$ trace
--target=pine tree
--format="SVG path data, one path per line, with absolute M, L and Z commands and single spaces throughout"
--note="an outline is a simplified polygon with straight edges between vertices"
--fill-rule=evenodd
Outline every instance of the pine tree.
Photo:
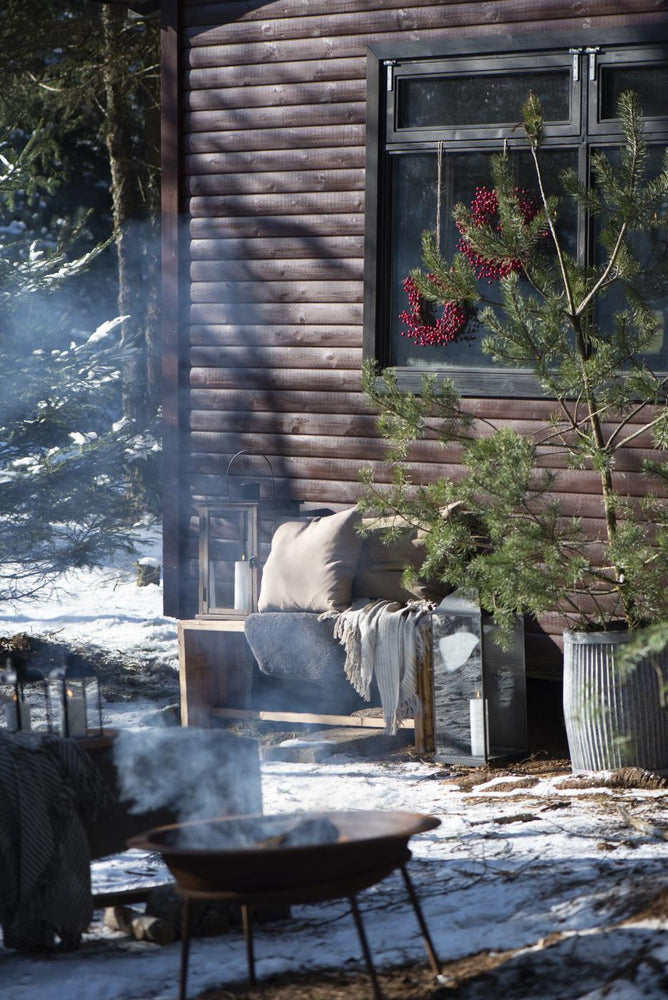
M 46 139 L 37 131 L 21 150 L 21 135 L 0 134 L 0 601 L 29 596 L 50 583 L 70 567 L 95 565 L 114 549 L 132 550 L 132 525 L 143 513 L 131 489 L 133 464 L 156 445 L 115 421 L 119 412 L 120 370 L 124 357 L 116 335 L 119 319 L 102 324 L 91 334 L 81 331 L 72 320 L 64 293 L 99 256 L 103 248 L 99 243 L 77 257 L 70 250 L 82 237 L 81 231 L 62 219 L 50 230 L 43 225 L 43 190 L 54 185 L 53 175 L 47 183 L 40 173 Z
M 624 495 L 618 471 L 620 455 L 644 433 L 662 453 L 668 445 L 668 379 L 651 368 L 647 352 L 658 332 L 651 297 L 665 283 L 668 166 L 649 178 L 641 110 L 632 92 L 620 97 L 619 115 L 626 139 L 618 158 L 601 151 L 593 156 L 594 185 L 582 187 L 572 172 L 562 175 L 564 195 L 576 199 L 599 229 L 600 263 L 581 263 L 564 251 L 557 231 L 558 199 L 545 197 L 541 160 L 542 123 L 540 103 L 531 96 L 524 108 L 526 141 L 534 162 L 537 204 L 528 207 L 525 193 L 517 189 L 507 155 L 493 160 L 493 218 L 485 206 L 458 206 L 454 215 L 463 240 L 453 261 L 439 253 L 435 233 L 423 234 L 423 267 L 410 275 L 412 333 L 428 337 L 440 328 L 428 316 L 430 308 L 443 308 L 447 336 L 465 335 L 468 322 L 486 330 L 482 349 L 503 366 L 531 369 L 548 397 L 556 400 L 553 418 L 538 436 L 525 436 L 510 427 L 498 428 L 468 415 L 452 385 L 424 379 L 421 396 L 399 391 L 395 373 L 387 371 L 379 388 L 374 368 L 366 367 L 364 389 L 381 412 L 380 429 L 391 443 L 395 482 L 389 492 L 375 486 L 371 472 L 364 473 L 367 492 L 362 507 L 397 513 L 426 532 L 427 558 L 422 572 L 464 588 L 507 628 L 516 613 L 560 612 L 573 626 L 604 629 L 617 617 L 633 628 L 668 617 L 668 509 L 665 501 L 651 494 L 641 501 Z M 564 516 L 554 488 L 562 465 L 598 476 L 603 533 L 590 538 L 579 519 Z M 405 461 L 413 441 L 432 438 L 459 455 L 463 477 L 422 486 L 413 483 Z M 654 243 L 656 275 L 641 266 L 637 248 L 643 239 Z M 479 276 L 500 280 L 501 303 L 486 303 Z M 621 302 L 609 320 L 599 305 L 615 288 Z M 666 469 L 662 459 L 645 470 L 654 475 Z M 445 519 L 441 512 L 457 501 L 455 512 Z
M 129 9 L 91 0 L 4 0 L 0 12 L 2 91 L 0 95 L 0 125 L 22 128 L 27 135 L 41 125 L 44 172 L 56 171 L 61 181 L 58 194 L 60 211 L 71 216 L 86 204 L 92 212 L 89 222 L 98 240 L 113 233 L 114 241 L 106 257 L 97 266 L 93 275 L 108 296 L 118 299 L 114 307 L 123 318 L 122 340 L 134 349 L 124 373 L 123 403 L 125 415 L 145 426 L 155 420 L 159 405 L 159 285 L 159 50 L 157 21 L 137 16 Z M 112 270 L 104 266 L 111 256 L 114 260 L 113 289 L 110 279 Z
M 115 313 L 123 317 L 119 334 L 125 347 L 120 402 L 125 420 L 134 423 L 136 432 L 158 437 L 160 397 L 159 284 L 159 70 L 157 21 L 92 0 L 5 0 L 0 7 L 0 33 L 4 41 L 0 57 L 3 85 L 0 95 L 0 126 L 26 139 L 37 129 L 41 135 L 36 165 L 44 177 L 58 177 L 57 191 L 51 195 L 44 184 L 41 202 L 42 225 L 51 231 L 63 219 L 79 235 L 73 253 L 85 253 L 93 242 L 114 239 L 67 290 L 68 307 L 82 328 L 91 329 Z M 134 491 L 144 493 L 147 510 L 159 507 L 160 456 L 157 450 L 136 466 Z

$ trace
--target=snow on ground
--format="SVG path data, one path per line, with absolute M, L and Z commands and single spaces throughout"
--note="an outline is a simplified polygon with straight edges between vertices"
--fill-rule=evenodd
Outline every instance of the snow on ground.
M 510 961 L 452 993 L 459 1000 L 655 1000 L 668 995 L 668 907 L 646 909 L 661 892 L 668 894 L 668 842 L 656 834 L 656 828 L 668 829 L 668 794 L 663 790 L 609 789 L 601 776 L 598 788 L 570 789 L 563 773 L 521 778 L 512 788 L 503 776 L 464 791 L 445 767 L 426 762 L 373 762 L 337 757 L 324 764 L 263 763 L 264 812 L 322 809 L 397 809 L 434 814 L 442 821 L 438 828 L 411 840 L 413 855 L 409 868 L 439 955 L 443 961 L 491 950 L 520 949 Z M 0 948 L 0 997 L 6 1000 L 173 1000 L 177 997 L 180 945 L 163 947 L 131 941 L 104 928 L 99 912 L 79 951 L 33 957 Z M 68 594 L 0 617 L 0 633 L 58 631 L 59 636 L 137 655 L 148 649 L 176 667 L 176 623 L 162 615 L 160 587 L 137 588 L 130 568 L 71 576 Z M 256 967 L 259 978 L 284 970 L 332 967 L 363 968 L 353 921 L 346 900 L 293 909 L 291 918 L 256 930 Z M 359 897 L 373 954 L 379 969 L 423 958 L 423 948 L 401 879 L 396 873 Z M 246 977 L 245 945 L 239 931 L 218 938 L 198 939 L 192 944 L 188 996 L 195 997 L 207 988 Z M 105 705 L 105 724 L 128 728 L 150 724 L 149 705 Z M 105 884 L 136 864 L 134 853 L 93 864 L 94 884 Z M 638 819 L 651 825 L 640 830 Z
M 62 578 L 56 590 L 46 593 L 34 600 L 13 606 L 0 605 L 0 634 L 11 635 L 20 632 L 53 636 L 58 641 L 84 645 L 88 644 L 135 657 L 148 656 L 158 658 L 178 670 L 176 620 L 162 615 L 162 588 L 154 585 L 138 588 L 136 565 L 137 558 L 159 558 L 161 553 L 161 537 L 157 528 L 143 533 L 136 556 L 121 554 L 108 566 L 89 571 L 72 571 Z

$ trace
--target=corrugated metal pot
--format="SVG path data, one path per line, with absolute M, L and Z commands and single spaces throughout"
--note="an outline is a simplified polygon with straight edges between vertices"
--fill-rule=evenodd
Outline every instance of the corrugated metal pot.
M 668 678 L 668 651 L 664 651 L 654 662 L 643 660 L 623 678 L 615 664 L 617 650 L 633 636 L 627 631 L 588 633 L 566 631 L 564 635 L 564 716 L 573 772 L 606 770 L 634 766 L 654 771 L 668 771 L 668 710 L 661 707 L 659 697 L 659 682 L 655 666 L 659 666 Z

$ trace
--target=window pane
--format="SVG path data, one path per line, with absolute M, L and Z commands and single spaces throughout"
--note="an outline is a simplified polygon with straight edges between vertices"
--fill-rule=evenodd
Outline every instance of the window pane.
M 620 94 L 627 90 L 632 90 L 637 93 L 645 117 L 664 117 L 668 114 L 666 104 L 666 94 L 668 90 L 668 63 L 651 66 L 627 66 L 607 67 L 603 68 L 603 78 L 601 118 L 605 120 L 617 118 L 617 105 Z
M 393 206 L 391 304 L 392 349 L 390 363 L 399 366 L 419 367 L 424 369 L 453 367 L 488 368 L 492 363 L 479 346 L 484 333 L 476 332 L 472 341 L 450 343 L 446 346 L 420 346 L 406 336 L 399 316 L 409 306 L 403 283 L 410 271 L 421 264 L 421 235 L 424 230 L 435 228 L 437 209 L 437 159 L 435 152 L 393 156 Z M 460 238 L 452 217 L 452 210 L 458 201 L 470 206 L 478 187 L 491 185 L 490 154 L 478 151 L 444 155 L 441 201 L 441 248 L 448 258 L 452 257 Z M 574 149 L 544 150 L 542 157 L 545 184 L 548 195 L 559 189 L 559 175 L 564 168 L 577 166 L 577 154 Z M 577 224 L 575 210 L 571 200 L 563 199 L 558 227 L 564 248 L 571 256 L 576 254 Z M 535 176 L 529 153 L 512 152 L 518 185 L 530 191 L 536 191 Z M 498 302 L 499 288 L 484 281 L 480 286 L 486 297 Z
M 642 355 L 653 370 L 668 371 L 668 308 L 665 292 L 668 269 L 668 246 L 665 227 L 653 232 L 633 235 L 631 242 L 633 250 L 640 265 L 638 278 L 633 285 L 654 313 L 657 323 L 657 333 L 647 352 Z M 603 329 L 614 330 L 614 314 L 626 310 L 627 304 L 623 291 L 617 282 L 599 303 L 596 318 Z M 654 145 L 649 147 L 647 170 L 649 177 L 653 177 L 662 170 L 663 146 Z M 596 263 L 602 264 L 606 262 L 600 252 Z M 617 153 L 609 150 L 606 155 L 614 159 Z M 663 205 L 663 213 L 668 212 L 668 203 Z
M 504 74 L 434 77 L 398 77 L 398 128 L 453 127 L 475 125 L 512 125 L 521 120 L 521 108 L 529 92 L 536 94 L 542 102 L 546 122 L 562 122 L 570 120 L 570 73 L 564 70 Z

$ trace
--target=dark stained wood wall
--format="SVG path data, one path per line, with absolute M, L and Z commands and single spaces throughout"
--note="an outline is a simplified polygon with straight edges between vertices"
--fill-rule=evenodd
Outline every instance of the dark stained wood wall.
M 380 480 L 389 478 L 373 419 L 360 393 L 365 176 L 366 46 L 370 43 L 396 43 L 553 29 L 597 27 L 651 24 L 666 19 L 666 3 L 655 0 L 458 0 L 245 0 L 241 3 L 180 0 L 169 66 L 178 58 L 180 70 L 173 86 L 171 115 L 180 115 L 179 191 L 185 236 L 181 249 L 182 289 L 179 327 L 173 314 L 167 320 L 167 359 L 180 352 L 181 371 L 167 360 L 168 388 L 181 390 L 178 431 L 173 432 L 165 470 L 174 487 L 180 485 L 180 509 L 166 511 L 167 531 L 182 530 L 166 542 L 173 555 L 166 565 L 167 612 L 184 617 L 194 612 L 196 536 L 192 526 L 193 498 L 224 496 L 224 475 L 230 457 L 241 448 L 268 455 L 274 468 L 278 492 L 319 505 L 351 505 L 359 495 L 358 470 L 370 460 Z M 471 399 L 470 406 L 483 415 L 530 429 L 551 410 L 549 402 Z M 594 520 L 601 515 L 591 475 L 569 471 L 558 481 L 566 510 Z M 416 474 L 427 479 L 457 471 L 454 457 L 423 444 L 416 451 Z M 641 449 L 628 467 L 629 491 L 636 493 Z

